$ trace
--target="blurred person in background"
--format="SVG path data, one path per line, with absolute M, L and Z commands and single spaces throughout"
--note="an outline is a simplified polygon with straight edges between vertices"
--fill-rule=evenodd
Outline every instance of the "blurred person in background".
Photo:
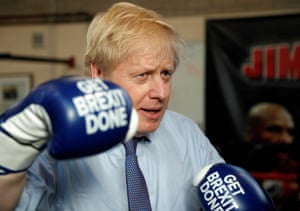
M 295 124 L 291 113 L 283 106 L 279 104 L 271 102 L 261 102 L 252 106 L 249 110 L 246 121 L 245 141 L 247 152 L 247 157 L 243 164 L 270 194 L 279 210 L 299 210 L 299 160 L 297 154 L 297 148 L 295 145 L 295 136 L 294 132 L 295 128 Z

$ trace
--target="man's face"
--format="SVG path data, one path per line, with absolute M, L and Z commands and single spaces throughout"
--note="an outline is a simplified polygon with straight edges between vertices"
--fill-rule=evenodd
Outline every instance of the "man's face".
M 167 108 L 169 100 L 171 88 L 171 79 L 172 75 L 175 71 L 174 63 L 171 57 L 164 59 L 158 56 L 156 51 L 151 50 L 151 48 L 146 48 L 141 52 L 136 53 L 121 63 L 112 71 L 108 74 L 99 76 L 103 79 L 109 80 L 123 87 L 129 94 L 132 100 L 134 106 L 138 113 L 139 119 L 138 135 L 140 135 L 151 132 L 157 129 Z
M 278 114 L 267 120 L 265 122 L 261 129 L 260 134 L 260 139 L 265 142 L 268 143 L 278 144 L 280 143 L 289 144 L 293 143 L 294 137 L 294 126 L 293 122 L 289 116 L 284 113 L 278 113 Z

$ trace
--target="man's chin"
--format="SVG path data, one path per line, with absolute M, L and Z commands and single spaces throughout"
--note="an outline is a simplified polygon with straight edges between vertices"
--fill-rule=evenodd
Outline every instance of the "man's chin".
M 150 122 L 143 122 L 143 121 L 139 123 L 138 134 L 144 135 L 145 134 L 153 132 L 159 127 L 160 121 Z

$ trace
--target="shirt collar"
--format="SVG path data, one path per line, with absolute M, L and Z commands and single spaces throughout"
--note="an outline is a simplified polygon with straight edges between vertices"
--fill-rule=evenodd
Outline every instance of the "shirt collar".
M 132 138 L 135 139 L 139 142 L 151 142 L 151 141 L 148 137 L 144 135 L 145 136 L 136 137 Z

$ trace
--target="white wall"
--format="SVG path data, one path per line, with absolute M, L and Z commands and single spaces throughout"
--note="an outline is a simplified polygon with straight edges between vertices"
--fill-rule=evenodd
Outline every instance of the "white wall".
M 67 65 L 55 63 L 47 63 L 12 60 L 0 59 L 0 73 L 30 73 L 33 77 L 33 87 L 42 82 L 59 76 L 65 74 L 80 73 L 83 69 L 83 58 L 85 42 L 85 35 L 87 28 L 87 24 L 58 24 L 56 25 L 34 25 L 12 26 L 5 26 L 0 27 L 0 54 L 5 53 L 9 53 L 15 55 L 29 56 L 47 58 L 67 59 L 73 56 L 75 59 L 76 64 L 75 68 L 71 68 Z M 35 33 L 42 34 L 44 42 L 43 46 L 38 47 L 34 47 L 32 39 Z
M 185 45 L 181 56 L 181 60 L 173 79 L 173 89 L 169 106 L 170 109 L 180 112 L 193 119 L 201 128 L 205 129 L 204 116 L 205 111 L 204 106 L 205 71 L 204 62 L 205 57 L 204 53 L 205 49 L 204 41 L 205 33 L 205 21 L 204 17 L 198 16 L 194 16 L 192 17 L 186 17 L 172 18 L 167 20 L 177 31 L 185 42 Z

